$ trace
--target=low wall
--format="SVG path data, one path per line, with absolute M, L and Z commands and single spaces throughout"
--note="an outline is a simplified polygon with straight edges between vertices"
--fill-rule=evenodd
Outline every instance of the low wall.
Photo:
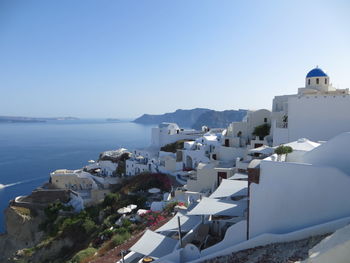
M 47 205 L 35 203 L 27 202 L 16 202 L 15 200 L 12 200 L 9 202 L 9 206 L 21 207 L 26 208 L 33 210 L 40 209 L 44 209 Z
M 275 243 L 288 242 L 299 240 L 306 238 L 311 236 L 320 235 L 331 233 L 349 224 L 350 222 L 350 217 L 344 218 L 321 224 L 285 234 L 272 234 L 268 233 L 260 235 L 256 237 L 233 246 L 227 248 L 220 251 L 191 262 L 194 263 L 201 262 L 221 256 L 228 255 L 232 253 L 247 249 L 266 245 Z
M 46 204 L 54 202 L 58 200 L 65 203 L 66 201 L 67 203 L 70 199 L 70 190 L 60 189 L 37 189 L 39 190 L 34 190 L 31 194 L 27 196 L 22 199 L 23 202 L 28 202 Z

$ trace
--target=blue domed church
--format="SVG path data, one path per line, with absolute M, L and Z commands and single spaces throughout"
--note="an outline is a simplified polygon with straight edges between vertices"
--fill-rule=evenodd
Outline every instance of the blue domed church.
M 297 94 L 277 96 L 273 99 L 272 118 L 272 123 L 271 127 L 273 135 L 273 144 L 278 145 L 289 142 L 295 141 L 301 138 L 306 138 L 313 141 L 326 141 L 335 136 L 343 132 L 350 132 L 350 102 L 349 89 L 336 89 L 330 82 L 329 76 L 321 68 L 317 67 L 307 72 L 305 80 L 305 86 L 298 89 Z

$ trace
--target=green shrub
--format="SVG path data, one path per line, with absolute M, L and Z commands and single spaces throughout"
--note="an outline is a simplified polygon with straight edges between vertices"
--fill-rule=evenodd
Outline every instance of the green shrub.
M 48 232 L 50 236 L 52 236 L 56 235 L 59 230 L 59 228 L 60 222 L 57 222 L 58 217 L 59 213 L 60 210 L 69 211 L 73 208 L 70 206 L 65 206 L 60 202 L 56 202 L 48 205 L 44 210 L 45 216 L 46 216 L 46 220 L 39 225 L 39 230 L 43 231 Z
M 108 229 L 106 229 L 100 233 L 99 236 L 99 237 L 103 236 L 105 240 L 108 239 L 109 239 L 113 236 L 114 232 L 115 231 Z
M 131 226 L 132 222 L 131 222 L 127 219 L 123 219 L 122 222 L 122 226 L 125 228 L 127 228 Z
M 95 248 L 91 247 L 88 248 L 83 250 L 82 250 L 75 255 L 70 262 L 71 263 L 79 263 L 86 259 L 91 257 L 95 254 L 97 250 Z
M 289 146 L 279 145 L 281 146 L 279 146 L 275 149 L 275 153 L 279 156 L 278 157 L 279 162 L 281 160 L 281 156 L 284 154 L 286 155 L 286 159 L 288 154 L 293 152 L 293 148 Z
M 46 216 L 49 221 L 55 221 L 58 215 L 59 211 L 59 210 L 63 209 L 64 206 L 63 205 L 61 202 L 56 202 L 48 205 L 44 210 Z
M 261 125 L 260 125 L 254 128 L 253 134 L 254 136 L 258 136 L 261 140 L 264 139 L 265 136 L 269 135 L 270 131 L 270 125 L 266 123 Z
M 117 246 L 122 244 L 131 237 L 131 234 L 127 232 L 122 234 L 115 234 L 117 235 L 113 236 L 112 241 L 113 246 Z
M 118 234 L 124 234 L 130 231 L 126 228 L 124 227 L 120 227 L 118 228 L 114 231 Z
M 128 181 L 120 191 L 126 194 L 130 192 L 136 192 L 141 190 L 146 191 L 151 188 L 159 188 L 164 191 L 169 191 L 171 188 L 171 182 L 168 176 L 164 174 L 158 173 L 143 173 L 133 177 L 129 180 Z M 129 196 L 127 200 L 124 198 L 121 199 L 124 201 L 128 201 L 130 198 Z M 145 199 L 140 199 L 137 201 L 141 202 Z
M 113 175 L 117 176 L 121 176 L 126 174 L 126 162 L 124 161 L 119 161 L 118 164 L 118 166 L 116 170 L 113 174 Z
M 99 205 L 95 205 L 97 206 L 92 206 L 85 208 L 85 210 L 87 214 L 90 218 L 96 222 L 98 222 L 99 216 L 100 210 L 101 212 L 101 206 Z
M 191 140 L 180 140 L 178 141 L 177 141 L 173 143 L 168 144 L 160 148 L 161 151 L 168 152 L 177 153 L 175 152 L 179 149 L 183 149 L 184 147 L 184 142 L 189 141 Z
M 90 219 L 85 219 L 83 222 L 82 226 L 84 230 L 87 234 L 89 234 L 95 231 L 97 227 L 96 226 L 95 222 Z
M 69 237 L 76 241 L 85 241 L 93 232 L 97 230 L 97 227 L 94 221 L 93 221 L 88 217 L 87 213 L 81 213 L 78 215 L 73 217 L 67 218 L 64 220 L 61 226 L 61 229 L 64 235 Z
M 109 193 L 109 195 L 108 193 L 104 199 L 103 203 L 103 207 L 112 206 L 110 207 L 115 207 L 117 204 L 121 199 L 121 197 L 119 193 Z

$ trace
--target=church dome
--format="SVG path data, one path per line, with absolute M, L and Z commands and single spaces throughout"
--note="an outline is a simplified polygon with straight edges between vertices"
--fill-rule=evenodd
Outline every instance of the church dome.
M 317 67 L 318 68 L 315 68 L 308 72 L 308 73 L 306 77 L 306 78 L 317 77 L 328 77 L 328 75 L 321 69 Z

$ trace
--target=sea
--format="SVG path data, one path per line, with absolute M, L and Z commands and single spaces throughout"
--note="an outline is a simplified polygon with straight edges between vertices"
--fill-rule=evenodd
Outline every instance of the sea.
M 97 160 L 100 153 L 107 150 L 117 149 L 123 147 L 129 149 L 139 149 L 149 147 L 151 140 L 151 130 L 152 126 L 142 125 L 131 122 L 113 122 L 105 120 L 91 119 L 82 119 L 78 120 L 58 120 L 39 123 L 0 123 L 0 233 L 5 232 L 4 215 L 3 211 L 8 205 L 9 201 L 17 196 L 21 196 L 30 194 L 32 190 L 48 181 L 50 172 L 59 169 L 78 169 L 88 164 L 88 160 Z

